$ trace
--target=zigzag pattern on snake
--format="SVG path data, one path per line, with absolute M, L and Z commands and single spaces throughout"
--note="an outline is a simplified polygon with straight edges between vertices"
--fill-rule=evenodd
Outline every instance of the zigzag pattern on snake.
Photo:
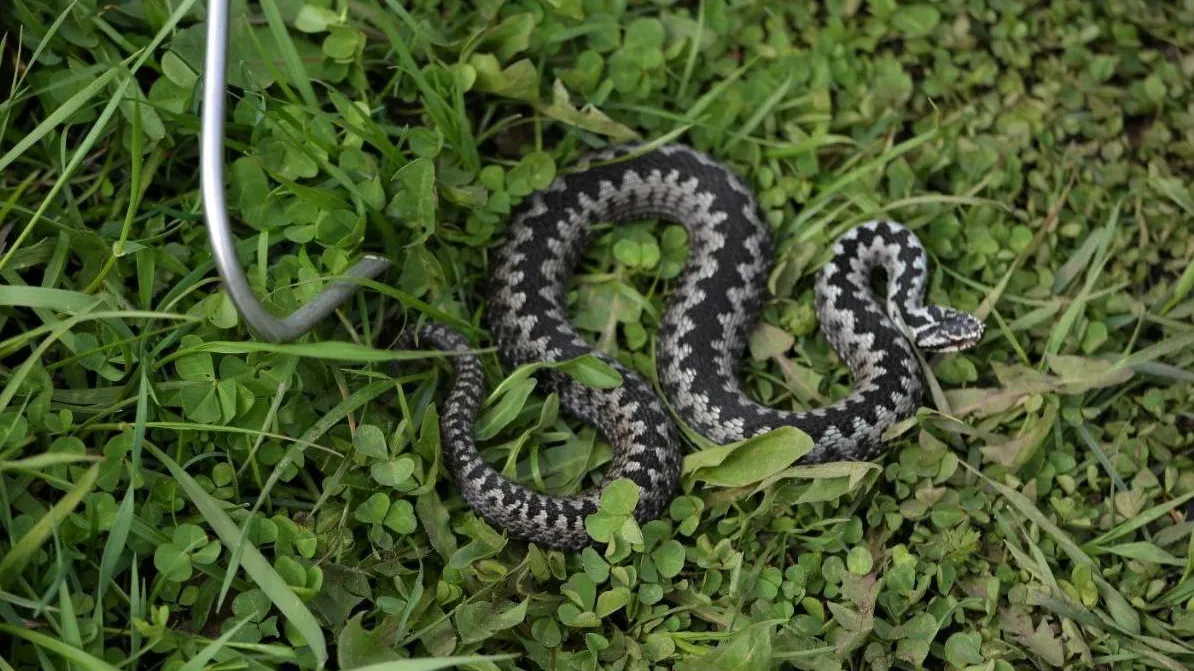
M 473 354 L 454 355 L 451 389 L 441 415 L 441 438 L 446 464 L 465 500 L 485 519 L 518 538 L 561 549 L 578 549 L 590 543 L 583 519 L 597 510 L 603 484 L 625 476 L 643 489 L 635 515 L 640 522 L 658 517 L 672 499 L 680 472 L 681 446 L 678 432 L 650 384 L 585 341 L 566 315 L 565 289 L 597 223 L 656 218 L 684 225 L 689 235 L 689 256 L 659 325 L 656 362 L 660 388 L 678 418 L 717 444 L 739 441 L 785 425 L 801 428 L 816 444 L 801 463 L 871 459 L 881 450 L 880 436 L 887 427 L 913 414 L 922 396 L 921 370 L 911 344 L 930 351 L 957 351 L 976 344 L 984 330 L 975 317 L 951 308 L 923 305 L 928 273 L 926 253 L 916 236 L 899 224 L 879 220 L 855 227 L 836 241 L 832 257 L 815 278 L 816 308 L 821 328 L 854 377 L 853 393 L 830 406 L 793 414 L 754 403 L 743 391 L 738 375 L 739 362 L 761 306 L 772 254 L 771 231 L 759 215 L 754 195 L 736 176 L 703 153 L 675 144 L 644 151 L 634 145 L 623 145 L 582 158 L 579 171 L 557 177 L 550 187 L 525 199 L 509 225 L 505 241 L 492 261 L 486 317 L 502 359 L 511 367 L 538 361 L 561 362 L 591 353 L 619 370 L 624 384 L 605 390 L 588 387 L 557 371 L 538 373 L 566 411 L 597 428 L 615 451 L 602 483 L 570 497 L 553 497 L 508 481 L 482 459 L 474 438 L 477 412 L 486 391 L 481 361 Z M 461 352 L 474 348 L 462 334 L 431 322 L 407 333 L 405 343 Z M 879 269 L 887 275 L 886 299 L 878 299 L 871 288 L 872 274 Z

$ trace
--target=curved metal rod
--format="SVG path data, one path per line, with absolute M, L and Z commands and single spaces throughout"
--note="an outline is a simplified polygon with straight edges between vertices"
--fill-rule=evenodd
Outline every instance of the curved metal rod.
M 220 276 L 237 310 L 253 330 L 270 341 L 279 342 L 294 340 L 331 313 L 355 292 L 357 285 L 349 281 L 336 281 L 284 319 L 278 319 L 268 313 L 254 295 L 237 256 L 226 207 L 224 185 L 224 112 L 228 33 L 228 0 L 208 0 L 206 46 L 201 133 L 201 189 L 205 218 L 215 263 Z M 349 277 L 369 279 L 377 275 L 390 266 L 390 261 L 382 256 L 367 255 L 344 274 Z

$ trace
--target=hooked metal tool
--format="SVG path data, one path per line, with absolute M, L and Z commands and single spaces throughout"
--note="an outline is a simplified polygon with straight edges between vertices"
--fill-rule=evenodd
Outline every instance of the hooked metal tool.
M 215 265 L 233 303 L 240 315 L 256 333 L 270 341 L 283 342 L 298 338 L 331 313 L 354 293 L 358 285 L 348 280 L 335 281 L 313 299 L 301 306 L 288 316 L 280 319 L 270 314 L 254 295 L 237 255 L 225 200 L 224 179 L 224 112 L 227 61 L 229 0 L 208 0 L 206 46 L 200 141 L 201 191 L 204 213 Z M 350 278 L 372 279 L 391 265 L 389 259 L 371 254 L 367 254 L 344 274 Z

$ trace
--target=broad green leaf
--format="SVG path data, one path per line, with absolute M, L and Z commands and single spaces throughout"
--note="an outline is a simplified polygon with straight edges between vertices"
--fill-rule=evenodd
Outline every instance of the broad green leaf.
M 651 555 L 661 576 L 669 579 L 679 574 L 683 568 L 686 559 L 684 546 L 678 541 L 670 538 L 654 550 Z
M 618 587 L 602 593 L 598 596 L 594 613 L 600 618 L 606 617 L 625 607 L 630 601 L 630 591 L 624 587 Z
M 749 347 L 752 358 L 756 361 L 763 361 L 775 356 L 783 354 L 789 350 L 795 342 L 794 336 L 775 326 L 761 321 L 751 333 L 749 341 Z
M 377 492 L 372 495 L 358 506 L 354 514 L 355 519 L 367 524 L 379 524 L 383 522 L 390 508 L 391 504 L 389 497 L 385 493 Z
M 914 38 L 927 36 L 934 30 L 939 23 L 941 18 L 940 11 L 931 4 L 912 4 L 900 6 L 891 17 L 892 25 L 903 33 L 905 37 Z
M 537 68 L 529 59 L 520 60 L 504 68 L 493 54 L 477 53 L 472 56 L 469 63 L 476 75 L 474 90 L 532 103 L 537 102 L 539 95 L 539 76 Z
M 413 460 L 406 457 L 380 462 L 375 462 L 370 467 L 370 476 L 378 483 L 387 487 L 396 488 L 407 482 L 414 473 L 415 465 Z
M 520 12 L 508 16 L 499 24 L 488 30 L 483 37 L 482 45 L 486 47 L 493 45 L 497 46 L 497 57 L 502 61 L 507 61 L 516 54 L 525 50 L 530 46 L 530 39 L 536 23 L 534 15 L 529 12 Z
M 776 623 L 764 620 L 750 625 L 736 632 L 710 653 L 697 657 L 687 659 L 676 666 L 677 671 L 763 671 L 772 668 L 772 638 Z
M 533 152 L 522 158 L 519 162 L 507 175 L 507 190 L 513 195 L 520 197 L 549 187 L 555 178 L 556 174 L 556 167 L 550 155 L 544 152 Z
M 525 619 L 529 602 L 525 599 L 517 603 L 506 602 L 499 605 L 486 601 L 481 601 L 467 604 L 457 611 L 455 618 L 462 642 L 466 644 L 478 643 L 487 639 L 497 632 L 520 625 Z
M 585 547 L 581 553 L 581 560 L 584 567 L 585 574 L 595 583 L 599 584 L 604 582 L 608 579 L 610 571 L 609 563 L 591 547 Z
M 593 611 L 582 611 L 574 605 L 570 603 L 562 603 L 557 610 L 557 614 L 562 622 L 567 626 L 575 628 L 590 628 L 599 627 L 601 623 L 599 618 Z
M 784 470 L 811 451 L 813 447 L 812 440 L 808 435 L 793 427 L 784 426 L 756 437 L 734 444 L 706 449 L 687 456 L 684 460 L 683 472 L 698 480 L 718 487 L 742 487 L 757 483 Z
M 560 587 L 560 592 L 579 608 L 591 610 L 596 603 L 597 587 L 595 583 L 586 573 L 574 573 L 564 585 Z
M 415 242 L 425 241 L 435 231 L 437 210 L 436 179 L 434 163 L 426 158 L 417 158 L 401 168 L 395 176 L 399 189 L 390 203 L 387 213 L 397 218 L 417 234 Z
M 299 10 L 294 22 L 295 27 L 299 30 L 306 33 L 318 33 L 326 31 L 329 27 L 340 23 L 340 17 L 333 11 L 329 9 L 310 4 L 304 4 Z
M 380 428 L 372 424 L 366 424 L 359 427 L 353 437 L 353 445 L 358 452 L 372 458 L 385 460 L 389 458 L 389 451 L 385 435 Z
M 611 514 L 631 515 L 639 501 L 641 491 L 638 485 L 629 479 L 621 478 L 608 484 L 601 493 L 600 502 L 600 509 Z
M 560 369 L 583 384 L 587 386 L 599 389 L 610 389 L 620 386 L 623 382 L 621 374 L 616 369 L 600 359 L 591 355 L 586 355 L 560 365 Z
M 488 408 L 477 422 L 476 439 L 480 441 L 485 441 L 495 436 L 513 421 L 524 408 L 529 397 L 535 388 L 537 383 L 534 378 L 523 380 L 509 388 L 492 407 Z
M 439 154 L 443 147 L 444 140 L 441 134 L 437 130 L 422 128 L 415 128 L 410 131 L 408 138 L 408 142 L 412 150 L 417 156 L 428 159 L 432 159 Z
M 154 567 L 169 580 L 176 582 L 184 582 L 192 576 L 192 566 L 189 553 L 177 545 L 168 543 L 158 546 L 154 554 Z
M 396 533 L 404 535 L 413 533 L 418 527 L 413 505 L 405 499 L 399 499 L 392 503 L 383 521 L 384 525 Z

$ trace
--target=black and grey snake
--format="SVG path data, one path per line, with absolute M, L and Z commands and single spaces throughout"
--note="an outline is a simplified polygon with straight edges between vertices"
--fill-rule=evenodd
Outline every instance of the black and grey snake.
M 839 238 L 816 280 L 816 309 L 823 332 L 854 375 L 854 392 L 830 406 L 799 413 L 779 411 L 754 402 L 743 392 L 738 375 L 739 361 L 759 312 L 771 259 L 771 230 L 759 216 L 754 195 L 736 176 L 704 154 L 684 146 L 668 145 L 651 149 L 623 145 L 582 158 L 577 172 L 557 177 L 547 189 L 530 195 L 520 206 L 490 267 L 487 319 L 501 357 L 511 367 L 538 361 L 563 362 L 591 353 L 619 370 L 624 383 L 612 389 L 592 389 L 553 369 L 540 373 L 565 410 L 599 429 L 615 452 L 602 484 L 625 477 L 642 487 L 635 518 L 641 521 L 657 518 L 671 501 L 680 474 L 681 446 L 678 432 L 652 386 L 583 339 L 566 314 L 565 289 L 597 223 L 656 218 L 684 225 L 689 233 L 689 256 L 658 327 L 656 357 L 659 385 L 674 413 L 691 428 L 718 444 L 739 441 L 788 424 L 809 434 L 816 446 L 802 463 L 871 459 L 879 452 L 882 431 L 914 413 L 923 392 L 919 364 L 910 343 L 929 351 L 956 351 L 976 344 L 984 331 L 979 319 L 951 308 L 922 305 L 928 273 L 925 250 L 915 236 L 900 224 L 878 221 L 857 226 Z M 475 420 L 486 389 L 481 361 L 474 354 L 453 355 L 454 375 L 440 424 L 445 461 L 465 500 L 484 518 L 514 536 L 551 547 L 575 550 L 591 542 L 583 521 L 598 508 L 601 484 L 569 497 L 553 497 L 510 482 L 484 461 L 475 444 Z M 430 323 L 408 331 L 406 344 L 463 352 L 474 349 L 464 336 L 446 326 Z M 870 285 L 875 270 L 887 273 L 887 300 L 877 300 Z

